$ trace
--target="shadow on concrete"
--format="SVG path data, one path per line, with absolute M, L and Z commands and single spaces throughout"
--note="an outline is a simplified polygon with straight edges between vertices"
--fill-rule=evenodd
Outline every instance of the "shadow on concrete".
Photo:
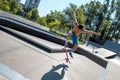
M 41 79 L 39 80 L 62 80 L 64 78 L 65 72 L 66 71 L 67 71 L 68 66 L 64 64 L 60 64 L 56 66 L 52 66 L 52 68 L 49 72 L 45 73 Z M 59 69 L 59 73 L 58 71 Z M 61 69 L 63 70 L 60 70 Z

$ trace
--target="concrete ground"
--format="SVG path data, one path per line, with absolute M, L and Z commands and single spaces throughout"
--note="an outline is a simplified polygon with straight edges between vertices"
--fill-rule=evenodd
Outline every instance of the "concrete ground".
M 81 45 L 78 46 L 92 53 L 105 58 L 108 57 L 110 57 L 116 55 L 117 53 L 109 50 L 101 46 L 102 47 L 97 47 L 96 45 L 88 44 L 90 45 L 85 44 Z M 92 42 L 91 41 L 91 43 L 92 43 Z M 94 42 L 94 44 L 95 44 L 95 43 Z
M 118 54 L 117 53 L 107 49 L 103 47 L 98 47 L 91 45 L 85 46 L 88 44 L 82 44 L 84 45 L 80 45 L 78 46 L 92 53 L 97 55 L 98 56 L 105 58 L 106 57 L 112 56 L 114 57 L 109 58 L 108 60 L 113 62 L 114 63 L 118 65 L 120 65 L 120 56 L 119 55 L 115 56 L 114 55 Z
M 70 62 L 72 63 L 66 63 L 64 59 L 65 57 L 65 53 L 55 53 L 51 54 L 47 52 L 33 46 L 25 42 L 10 35 L 2 31 L 0 31 L 0 79 L 5 80 L 45 80 L 120 80 L 120 75 L 119 77 L 120 71 L 119 73 L 120 67 L 120 66 L 108 60 L 109 61 L 106 69 L 105 69 L 91 60 L 86 57 L 82 55 L 74 54 L 74 59 L 70 58 Z M 1 77 L 6 77 L 6 79 L 5 79 Z

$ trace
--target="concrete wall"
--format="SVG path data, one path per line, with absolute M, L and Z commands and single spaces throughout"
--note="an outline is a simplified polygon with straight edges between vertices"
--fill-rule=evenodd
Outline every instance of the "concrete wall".
M 32 8 L 38 8 L 40 1 L 41 0 L 26 0 L 25 5 L 26 10 L 27 9 Z

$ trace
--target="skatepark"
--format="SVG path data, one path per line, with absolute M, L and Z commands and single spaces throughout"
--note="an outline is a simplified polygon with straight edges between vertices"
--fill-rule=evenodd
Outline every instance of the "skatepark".
M 112 50 L 107 49 L 104 47 L 96 48 L 96 46 L 91 45 L 92 43 L 90 45 L 86 46 L 86 44 L 82 45 L 80 45 L 78 50 L 77 53 L 74 53 L 74 58 L 70 58 L 70 63 L 66 63 L 65 58 L 65 53 L 60 50 L 64 47 L 65 39 L 64 39 L 53 34 L 43 27 L 32 22 L 26 20 L 18 16 L 15 16 L 11 14 L 4 12 L 1 11 L 0 14 L 0 65 L 0 80 L 119 80 L 120 78 L 119 74 L 120 74 L 119 69 L 120 71 L 120 60 L 119 56 L 115 56 L 119 53 L 119 50 L 116 52 Z M 69 43 L 69 44 L 71 48 L 71 43 Z M 98 51 L 97 52 L 97 53 L 94 52 Z

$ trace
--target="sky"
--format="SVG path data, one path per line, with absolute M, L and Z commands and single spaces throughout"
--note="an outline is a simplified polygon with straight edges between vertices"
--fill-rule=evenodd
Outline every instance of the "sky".
M 81 6 L 82 4 L 85 5 L 85 4 L 91 2 L 89 1 L 93 1 L 95 0 L 41 0 L 41 1 L 38 8 L 39 12 L 39 14 L 41 17 L 46 16 L 46 14 L 50 13 L 51 9 L 53 12 L 55 10 L 60 11 L 64 11 L 62 10 L 67 8 L 65 7 L 69 7 L 69 4 L 72 3 L 76 5 L 77 5 L 77 7 Z M 24 4 L 26 0 L 21 0 L 21 4 L 22 2 Z M 96 0 L 96 1 L 100 1 L 102 3 L 105 1 L 103 0 Z

